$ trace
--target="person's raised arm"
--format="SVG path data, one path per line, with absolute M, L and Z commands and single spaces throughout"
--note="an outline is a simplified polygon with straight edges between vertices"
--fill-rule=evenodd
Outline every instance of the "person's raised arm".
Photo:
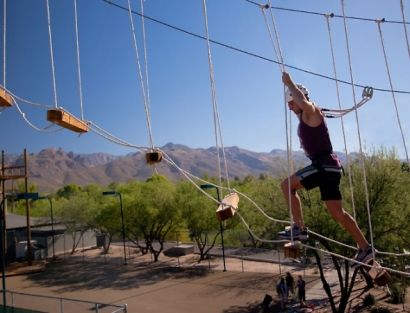
M 308 113 L 313 113 L 315 110 L 314 105 L 309 101 L 307 99 L 304 94 L 297 86 L 293 81 L 289 73 L 283 71 L 282 76 L 282 80 L 286 87 L 289 89 L 292 96 L 293 100 L 298 107 L 304 112 L 310 114 Z

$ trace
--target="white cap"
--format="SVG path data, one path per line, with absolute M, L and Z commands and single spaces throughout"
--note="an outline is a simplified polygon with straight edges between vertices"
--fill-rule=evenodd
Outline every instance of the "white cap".
M 306 96 L 310 95 L 308 89 L 304 86 L 300 84 L 296 84 L 297 88 Z M 286 102 L 289 102 L 293 100 L 292 94 L 291 93 L 288 87 L 286 90 Z

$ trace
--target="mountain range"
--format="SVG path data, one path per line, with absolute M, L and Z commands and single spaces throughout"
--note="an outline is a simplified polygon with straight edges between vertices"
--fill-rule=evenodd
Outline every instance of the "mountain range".
M 105 153 L 79 154 L 67 152 L 60 148 L 48 148 L 36 153 L 28 154 L 28 167 L 29 183 L 34 183 L 40 192 L 53 192 L 67 184 L 73 183 L 78 185 L 97 184 L 105 186 L 113 182 L 126 182 L 132 180 L 144 180 L 151 176 L 155 171 L 173 180 L 183 179 L 179 169 L 164 161 L 153 166 L 146 163 L 145 158 L 145 153 L 137 152 L 122 156 L 117 156 Z M 264 153 L 254 152 L 234 146 L 225 148 L 225 153 L 230 179 L 237 178 L 241 179 L 249 175 L 256 176 L 263 174 L 272 176 L 285 175 L 287 171 L 287 154 L 285 150 L 275 149 L 270 152 Z M 205 149 L 201 148 L 191 148 L 178 144 L 169 143 L 161 148 L 178 167 L 198 177 L 205 175 L 218 177 L 217 155 L 215 147 Z M 296 165 L 307 164 L 309 161 L 301 151 L 292 152 L 292 157 Z M 23 156 L 6 155 L 5 160 L 7 165 L 23 165 Z M 222 170 L 225 165 L 221 164 Z

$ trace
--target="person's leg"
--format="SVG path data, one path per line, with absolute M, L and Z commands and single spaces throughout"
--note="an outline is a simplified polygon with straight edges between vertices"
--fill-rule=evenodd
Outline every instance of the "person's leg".
M 369 245 L 369 244 L 362 232 L 358 226 L 354 218 L 347 212 L 342 208 L 342 200 L 326 200 L 325 203 L 326 207 L 333 219 L 341 225 L 352 237 L 358 245 L 360 249 L 365 250 Z
M 293 175 L 288 178 L 282 181 L 281 186 L 282 191 L 287 204 L 289 205 L 289 198 L 290 200 L 293 219 L 293 222 L 302 229 L 304 228 L 304 222 L 302 213 L 301 202 L 296 190 L 303 188 L 302 184 L 300 183 L 300 179 L 297 175 Z

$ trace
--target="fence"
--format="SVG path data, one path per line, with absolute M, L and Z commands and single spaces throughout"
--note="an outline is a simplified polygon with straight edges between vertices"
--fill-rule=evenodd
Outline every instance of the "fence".
M 102 303 L 98 303 L 73 299 L 58 297 L 39 295 L 25 293 L 7 290 L 6 292 L 7 296 L 7 306 L 13 308 L 19 308 L 15 310 L 11 310 L 11 312 L 19 312 L 19 310 L 24 311 L 24 309 L 28 310 L 31 312 L 44 312 L 67 313 L 80 313 L 84 312 L 107 313 L 127 313 L 127 305 L 118 305 Z

